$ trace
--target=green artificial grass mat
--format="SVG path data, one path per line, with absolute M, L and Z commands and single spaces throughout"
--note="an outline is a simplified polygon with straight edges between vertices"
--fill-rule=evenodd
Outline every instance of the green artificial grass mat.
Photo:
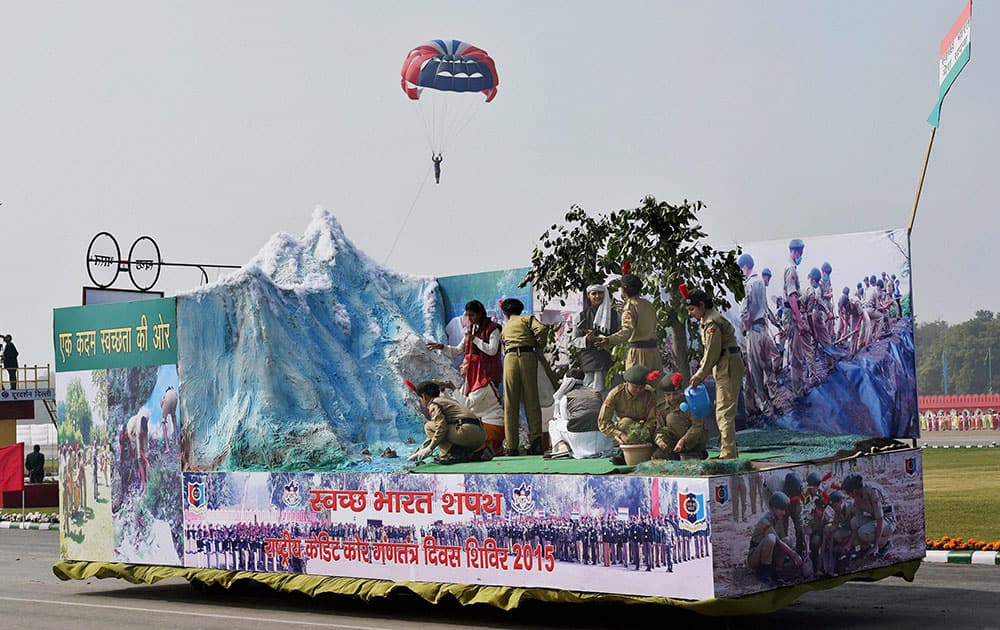
M 631 472 L 634 468 L 630 466 L 616 466 L 607 458 L 575 459 L 545 459 L 540 456 L 506 456 L 495 458 L 488 462 L 473 462 L 443 465 L 430 461 L 413 468 L 413 472 L 440 474 L 444 473 L 463 474 L 569 474 L 600 475 L 615 473 L 621 474 Z
M 576 474 L 595 475 L 635 473 L 645 475 L 696 476 L 731 475 L 752 470 L 751 461 L 765 460 L 778 463 L 812 462 L 846 456 L 858 451 L 867 452 L 871 436 L 855 435 L 835 435 L 786 429 L 745 429 L 737 433 L 739 460 L 711 460 L 663 461 L 645 462 L 636 467 L 613 465 L 608 458 L 547 460 L 539 456 L 497 457 L 488 462 L 473 462 L 443 465 L 430 461 L 414 467 L 412 472 L 430 474 Z M 709 455 L 718 455 L 717 440 L 713 439 L 709 446 Z

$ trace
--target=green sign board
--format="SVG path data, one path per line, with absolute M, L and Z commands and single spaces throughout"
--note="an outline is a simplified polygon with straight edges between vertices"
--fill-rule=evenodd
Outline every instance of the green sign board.
M 176 298 L 159 299 L 54 309 L 54 341 L 57 372 L 172 364 L 177 363 L 176 330 Z

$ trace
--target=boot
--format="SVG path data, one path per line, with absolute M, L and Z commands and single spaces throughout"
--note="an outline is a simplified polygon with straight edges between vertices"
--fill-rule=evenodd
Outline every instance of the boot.
M 609 458 L 612 464 L 618 466 L 622 466 L 626 464 L 621 448 L 617 448 L 613 455 Z
M 533 439 L 529 448 L 526 455 L 543 455 L 544 452 L 543 441 L 541 436 Z
M 474 452 L 472 456 L 472 461 L 487 462 L 493 460 L 494 454 L 491 446 L 485 444 L 485 446 Z

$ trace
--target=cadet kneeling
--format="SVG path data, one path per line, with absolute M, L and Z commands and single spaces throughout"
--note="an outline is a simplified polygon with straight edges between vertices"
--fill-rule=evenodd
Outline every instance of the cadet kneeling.
M 661 421 L 654 438 L 654 442 L 658 448 L 652 455 L 653 460 L 696 460 L 707 459 L 707 436 L 703 419 L 693 418 L 689 412 L 680 410 L 680 405 L 683 398 L 681 390 L 682 377 L 680 373 L 676 373 L 671 376 L 664 376 L 659 382 L 658 388 L 663 396 L 659 404 L 659 408 Z
M 429 456 L 435 448 L 440 448 L 441 455 L 435 458 L 436 463 L 447 464 L 474 461 L 487 461 L 493 458 L 493 451 L 486 443 L 486 433 L 481 420 L 469 409 L 456 401 L 442 396 L 439 385 L 431 381 L 424 381 L 417 386 L 416 392 L 430 417 L 424 426 L 426 439 L 420 448 L 409 457 L 410 461 L 420 461 Z

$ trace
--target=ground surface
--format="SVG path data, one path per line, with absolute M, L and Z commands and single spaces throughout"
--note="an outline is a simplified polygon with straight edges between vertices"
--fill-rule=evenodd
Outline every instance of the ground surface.
M 279 595 L 255 589 L 236 592 L 202 593 L 183 582 L 171 581 L 154 585 L 134 585 L 118 580 L 58 581 L 50 571 L 59 551 L 56 532 L 5 530 L 0 533 L 0 606 L 6 619 L 22 620 L 35 630 L 100 629 L 142 626 L 143 630 L 262 628 L 350 628 L 354 630 L 378 630 L 421 628 L 618 628 L 646 624 L 681 623 L 700 628 L 851 628 L 906 629 L 938 623 L 952 629 L 1000 627 L 1000 567 L 923 564 L 912 584 L 895 577 L 871 584 L 852 583 L 830 590 L 808 594 L 787 608 L 767 616 L 707 620 L 682 611 L 654 607 L 530 605 L 512 614 L 484 607 L 462 608 L 450 602 L 435 608 L 411 597 L 400 597 L 369 606 L 344 597 L 324 597 L 316 601 L 302 596 Z

